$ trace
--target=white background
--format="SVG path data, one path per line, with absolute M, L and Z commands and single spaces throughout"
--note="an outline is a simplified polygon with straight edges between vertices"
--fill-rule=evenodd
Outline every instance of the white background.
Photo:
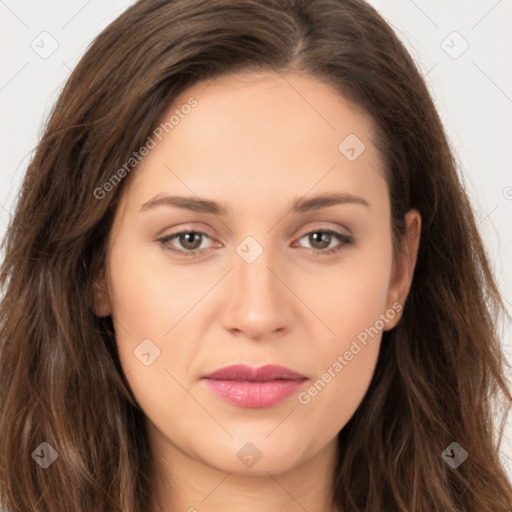
M 471 2 L 460 0 L 370 0 L 371 4 L 384 16 L 404 42 L 425 76 L 460 164 L 463 177 L 474 206 L 505 300 L 512 311 L 512 241 L 510 223 L 512 216 L 512 151 L 512 62 L 512 0 L 480 0 Z M 0 107 L 0 236 L 3 236 L 22 177 L 42 128 L 42 124 L 69 74 L 96 35 L 133 2 L 126 0 L 69 0 L 65 2 L 54 0 L 0 0 Z M 502 452 L 505 463 L 512 478 L 512 412 L 509 416 Z M 511 328 L 505 325 L 504 346 L 508 360 L 512 363 Z

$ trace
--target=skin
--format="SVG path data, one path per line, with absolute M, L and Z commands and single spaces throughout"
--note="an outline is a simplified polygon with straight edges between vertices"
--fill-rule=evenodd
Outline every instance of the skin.
M 156 474 L 155 482 L 164 510 L 241 512 L 260 511 L 274 512 L 310 510 L 332 512 L 332 476 L 337 454 L 337 436 L 360 405 L 373 376 L 381 341 L 382 329 L 362 347 L 308 403 L 300 403 L 297 394 L 276 405 L 261 409 L 242 408 L 223 401 L 203 385 L 201 375 L 231 364 L 281 364 L 309 377 L 301 391 L 307 391 L 350 347 L 359 334 L 386 315 L 385 330 L 396 326 L 410 287 L 418 248 L 421 218 L 413 209 L 406 216 L 407 231 L 399 258 L 394 266 L 391 241 L 390 205 L 380 157 L 372 143 L 372 120 L 329 86 L 306 76 L 267 73 L 230 76 L 194 85 L 176 98 L 163 120 L 193 96 L 199 104 L 152 149 L 130 177 L 119 204 L 109 242 L 105 276 L 98 276 L 97 315 L 113 315 L 121 364 L 138 403 L 146 414 Z M 162 205 L 140 212 L 141 204 L 162 195 L 200 196 L 226 205 L 229 215 L 223 216 Z M 292 201 L 335 191 L 365 198 L 369 206 L 349 202 L 306 213 L 292 213 Z M 352 235 L 355 243 L 330 256 L 318 257 L 313 254 L 341 244 L 333 235 L 328 243 L 307 234 L 322 228 Z M 186 230 L 207 233 L 196 240 L 176 237 L 166 245 L 179 250 L 207 249 L 195 259 L 170 253 L 157 239 Z M 133 354 L 136 347 L 147 337 L 160 349 L 160 356 L 147 367 Z M 367 148 L 352 162 L 337 147 L 350 134 L 356 134 Z M 250 235 L 264 251 L 250 264 L 236 252 Z M 261 459 L 249 468 L 236 455 L 249 441 L 260 451 Z M 244 246 L 253 255 L 256 246 Z

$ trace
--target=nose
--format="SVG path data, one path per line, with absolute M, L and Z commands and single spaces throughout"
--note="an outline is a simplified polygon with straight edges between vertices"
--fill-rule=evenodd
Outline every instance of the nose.
M 274 259 L 270 258 L 270 250 L 265 249 L 254 261 L 249 262 L 235 254 L 234 261 L 234 266 L 228 277 L 226 291 L 227 298 L 221 316 L 222 322 L 225 329 L 236 335 L 244 334 L 249 338 L 255 340 L 273 339 L 282 335 L 290 329 L 293 313 L 293 294 L 287 286 L 285 273 Z

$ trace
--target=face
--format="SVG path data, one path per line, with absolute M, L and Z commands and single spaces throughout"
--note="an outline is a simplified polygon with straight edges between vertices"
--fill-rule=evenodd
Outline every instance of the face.
M 146 415 L 152 441 L 163 452 L 174 448 L 195 460 L 227 472 L 261 474 L 287 471 L 332 445 L 365 396 L 374 372 L 383 331 L 397 325 L 411 281 L 419 235 L 420 217 L 412 210 L 406 218 L 409 235 L 403 240 L 409 250 L 393 265 L 389 196 L 380 157 L 372 142 L 372 120 L 327 85 L 309 78 L 271 73 L 224 78 L 194 85 L 178 97 L 161 122 L 174 121 L 152 134 L 149 151 L 131 176 L 119 204 L 110 236 L 104 290 L 96 297 L 97 315 L 113 315 L 121 364 L 137 401 Z M 211 374 L 232 365 L 247 365 L 219 374 Z

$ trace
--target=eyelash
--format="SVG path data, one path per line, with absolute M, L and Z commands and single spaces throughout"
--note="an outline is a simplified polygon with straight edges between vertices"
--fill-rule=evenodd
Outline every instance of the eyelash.
M 326 233 L 334 236 L 341 243 L 335 247 L 322 250 L 318 249 L 310 249 L 316 257 L 326 257 L 340 252 L 347 246 L 353 245 L 354 240 L 351 236 L 345 235 L 333 230 L 323 229 L 316 229 L 306 233 L 299 238 L 299 240 L 313 233 Z M 200 255 L 209 249 L 198 249 L 191 251 L 185 251 L 174 249 L 167 245 L 168 242 L 180 235 L 193 233 L 205 236 L 211 239 L 209 235 L 200 231 L 187 230 L 183 231 L 177 232 L 157 240 L 165 250 L 189 258 L 194 258 Z

